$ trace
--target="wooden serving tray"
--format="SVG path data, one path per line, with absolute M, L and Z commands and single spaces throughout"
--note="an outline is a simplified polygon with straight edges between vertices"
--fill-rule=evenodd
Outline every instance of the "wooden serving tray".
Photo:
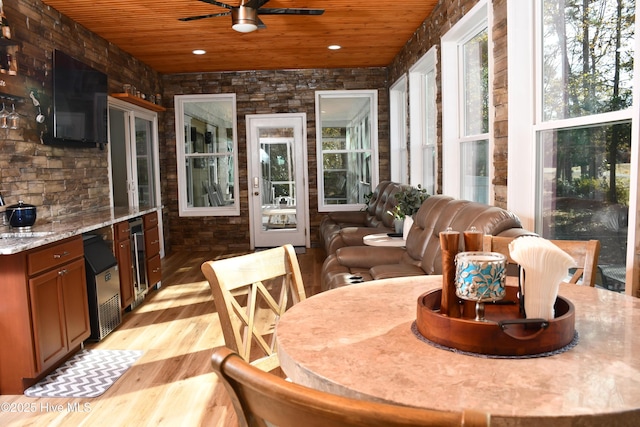
M 516 286 L 506 286 L 506 294 L 504 299 L 497 303 L 485 303 L 485 322 L 475 320 L 475 302 L 465 301 L 462 307 L 462 316 L 458 318 L 445 316 L 440 313 L 440 307 L 442 288 L 430 291 L 418 297 L 416 326 L 419 332 L 427 339 L 441 345 L 469 352 L 491 355 L 518 356 L 539 354 L 557 350 L 571 343 L 575 334 L 575 311 L 573 303 L 558 295 L 555 305 L 555 318 L 548 321 L 541 319 L 523 319 L 519 312 Z

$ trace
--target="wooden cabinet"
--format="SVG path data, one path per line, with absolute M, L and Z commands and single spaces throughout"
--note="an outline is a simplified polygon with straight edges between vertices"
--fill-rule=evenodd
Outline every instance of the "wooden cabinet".
M 6 351 L 0 352 L 0 394 L 20 394 L 39 377 L 55 366 L 78 348 L 91 334 L 89 318 L 84 255 L 82 237 L 77 236 L 36 249 L 0 257 L 0 292 L 3 296 L 0 300 L 0 324 L 8 327 L 0 329 L 0 341 Z
M 131 246 L 130 226 L 128 221 L 122 221 L 114 225 L 114 250 L 116 258 L 118 262 L 119 270 L 121 308 L 124 309 L 133 303 L 135 296 L 134 291 L 133 268 L 133 264 Z
M 151 288 L 161 281 L 161 270 L 160 247 L 160 242 L 158 224 L 158 216 L 156 211 L 143 216 L 144 239 L 145 249 L 145 259 L 148 284 L 149 288 Z
M 53 270 L 35 276 L 29 280 L 29 285 L 32 314 L 36 362 L 36 370 L 40 372 L 52 366 L 72 349 L 78 346 L 88 337 L 87 333 L 90 329 L 88 316 L 85 268 L 84 259 L 77 259 Z

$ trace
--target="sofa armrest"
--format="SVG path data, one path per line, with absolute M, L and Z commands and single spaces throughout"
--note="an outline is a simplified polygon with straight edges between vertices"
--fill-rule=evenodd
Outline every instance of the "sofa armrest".
M 388 263 L 399 263 L 405 252 L 405 248 L 395 247 L 384 247 L 362 246 L 354 246 L 350 247 L 344 247 L 337 250 L 335 254 L 336 261 L 341 265 L 350 268 L 370 268 L 383 262 Z

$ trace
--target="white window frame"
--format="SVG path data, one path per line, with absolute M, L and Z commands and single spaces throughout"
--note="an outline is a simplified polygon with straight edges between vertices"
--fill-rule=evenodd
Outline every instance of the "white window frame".
M 400 183 L 407 183 L 409 178 L 409 154 L 407 144 L 407 77 L 403 74 L 390 88 L 389 99 L 390 97 L 390 175 L 392 181 Z
M 460 46 L 473 37 L 484 28 L 488 28 L 488 64 L 489 94 L 491 98 L 493 75 L 492 33 L 492 10 L 488 6 L 488 0 L 480 0 L 473 8 L 450 29 L 441 39 L 442 83 L 442 143 L 443 193 L 456 198 L 461 198 L 461 143 L 477 140 L 481 135 L 483 139 L 488 139 L 489 146 L 488 165 L 487 164 L 489 182 L 488 203 L 493 204 L 495 197 L 495 191 L 492 183 L 494 174 L 493 155 L 494 150 L 493 135 L 493 118 L 494 114 L 493 101 L 489 98 L 489 114 L 488 133 L 469 137 L 462 137 L 462 116 L 463 94 L 460 89 L 462 81 L 462 67 L 459 50 Z
M 436 103 L 437 93 L 437 47 L 433 46 L 409 69 L 410 113 L 410 142 L 411 152 L 416 154 L 411 159 L 411 174 L 410 183 L 415 186 L 419 183 L 430 194 L 436 194 L 438 190 L 437 177 L 437 166 L 430 171 L 424 160 L 428 152 L 433 152 L 436 158 L 435 165 L 437 165 L 437 107 Z M 425 183 L 428 178 L 433 183 L 432 187 Z
M 211 94 L 177 95 L 174 98 L 175 107 L 177 176 L 178 186 L 178 206 L 179 216 L 183 217 L 208 216 L 240 216 L 238 160 L 237 129 L 236 98 L 236 94 Z M 199 207 L 189 206 L 187 195 L 187 180 L 185 164 L 186 160 L 185 154 L 184 109 L 184 104 L 188 102 L 204 102 L 208 101 L 215 101 L 222 100 L 231 101 L 232 105 L 233 141 L 233 151 L 231 154 L 233 158 L 234 178 L 233 186 L 234 190 L 233 204 L 228 206 L 205 206 Z
M 324 180 L 322 136 L 321 98 L 326 98 L 365 97 L 369 98 L 370 111 L 369 114 L 370 138 L 370 149 L 361 151 L 370 151 L 371 159 L 371 181 L 370 185 L 372 191 L 378 184 L 379 177 L 378 170 L 379 166 L 378 151 L 378 95 L 377 90 L 337 90 L 333 91 L 316 91 L 315 95 L 316 135 L 317 176 L 318 208 L 318 212 L 343 211 L 348 211 L 359 210 L 363 208 L 363 204 L 342 204 L 328 205 L 324 203 Z
M 621 119 L 626 120 L 630 119 L 632 123 L 631 138 L 631 170 L 629 206 L 629 220 L 626 263 L 627 267 L 626 288 L 625 293 L 636 296 L 639 274 L 637 249 L 640 245 L 640 232 L 637 225 L 640 194 L 639 184 L 640 106 L 640 56 L 640 23 L 636 13 L 635 32 L 635 65 L 633 83 L 633 108 L 622 111 L 564 120 L 541 122 L 541 96 L 538 96 L 537 78 L 540 74 L 540 44 L 537 39 L 538 29 L 540 25 L 540 0 L 525 2 L 518 0 L 507 0 L 507 18 L 510 30 L 507 35 L 508 55 L 508 75 L 509 87 L 508 100 L 509 120 L 508 169 L 507 208 L 517 214 L 525 229 L 538 230 L 542 219 L 538 212 L 538 204 L 540 200 L 538 185 L 540 164 L 538 159 L 536 134 L 542 130 L 571 126 L 578 126 L 596 122 L 604 124 Z

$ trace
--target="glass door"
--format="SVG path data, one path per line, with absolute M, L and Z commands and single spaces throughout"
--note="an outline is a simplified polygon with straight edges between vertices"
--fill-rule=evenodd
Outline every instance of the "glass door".
M 307 171 L 306 164 L 306 138 L 304 114 L 279 114 L 275 115 L 247 115 L 247 131 L 249 147 L 249 158 L 251 233 L 253 247 L 271 247 L 289 243 L 295 246 L 309 246 L 307 230 L 308 216 L 306 182 Z
M 115 208 L 141 209 L 161 206 L 157 117 L 155 113 L 142 109 L 120 100 L 110 99 L 109 112 L 109 143 L 112 196 L 112 203 Z M 162 242 L 162 211 L 158 209 L 160 241 Z M 161 256 L 164 256 L 164 250 L 161 246 Z

